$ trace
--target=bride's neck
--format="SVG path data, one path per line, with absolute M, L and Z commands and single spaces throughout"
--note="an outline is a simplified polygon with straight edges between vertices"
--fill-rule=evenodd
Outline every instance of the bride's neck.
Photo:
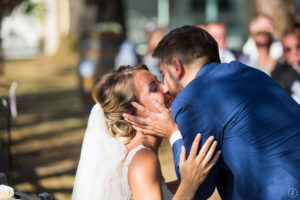
M 158 151 L 158 149 L 162 140 L 161 138 L 153 136 L 147 135 L 142 134 L 144 133 L 137 132 L 136 133 L 135 137 L 131 140 L 129 144 L 126 145 L 127 149 L 130 150 L 141 144 L 151 149 L 155 152 L 157 153 Z

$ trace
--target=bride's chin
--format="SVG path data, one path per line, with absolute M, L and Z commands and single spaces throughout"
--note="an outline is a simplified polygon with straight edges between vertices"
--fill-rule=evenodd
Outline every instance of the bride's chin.
M 163 139 L 162 137 L 156 137 L 157 139 L 157 141 L 159 144 L 160 145 Z
M 145 135 L 144 141 L 145 141 L 144 145 L 150 148 L 155 151 L 157 151 L 159 147 L 161 144 L 163 138 L 155 136 L 147 135 Z
M 162 142 L 163 138 L 161 137 L 156 137 L 155 135 L 156 140 L 156 144 L 155 145 L 157 148 L 157 150 L 160 146 Z

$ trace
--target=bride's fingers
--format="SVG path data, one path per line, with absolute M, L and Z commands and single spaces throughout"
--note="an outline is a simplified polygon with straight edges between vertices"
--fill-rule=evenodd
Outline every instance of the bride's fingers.
M 210 169 L 211 171 L 211 168 L 215 165 L 219 158 L 221 154 L 221 151 L 218 151 L 213 158 L 209 163 L 207 167 L 208 172 Z
M 200 151 L 197 157 L 198 157 L 199 160 L 202 161 L 206 155 L 209 149 L 209 148 L 211 145 L 214 139 L 213 135 L 212 137 L 211 135 L 205 142 L 200 150 Z
M 186 159 L 186 150 L 184 146 L 181 147 L 180 160 L 180 165 L 182 165 Z
M 194 159 L 196 157 L 198 148 L 200 142 L 201 136 L 202 135 L 198 133 L 195 138 L 191 147 L 189 156 L 188 158 Z
M 205 166 L 209 163 L 213 156 L 215 152 L 217 146 L 217 142 L 215 140 L 210 147 L 208 151 L 203 160 L 203 163 Z

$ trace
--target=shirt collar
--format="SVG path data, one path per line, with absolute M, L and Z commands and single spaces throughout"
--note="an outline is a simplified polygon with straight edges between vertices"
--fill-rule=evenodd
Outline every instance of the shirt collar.
M 206 71 L 216 66 L 217 65 L 221 64 L 217 62 L 211 62 L 201 67 L 196 76 L 197 77 L 198 77 L 206 73 Z

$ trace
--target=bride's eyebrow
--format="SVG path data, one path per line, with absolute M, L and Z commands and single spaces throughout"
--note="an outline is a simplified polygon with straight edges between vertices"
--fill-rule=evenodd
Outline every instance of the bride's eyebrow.
M 150 87 L 151 85 L 156 83 L 153 79 L 149 84 Z

